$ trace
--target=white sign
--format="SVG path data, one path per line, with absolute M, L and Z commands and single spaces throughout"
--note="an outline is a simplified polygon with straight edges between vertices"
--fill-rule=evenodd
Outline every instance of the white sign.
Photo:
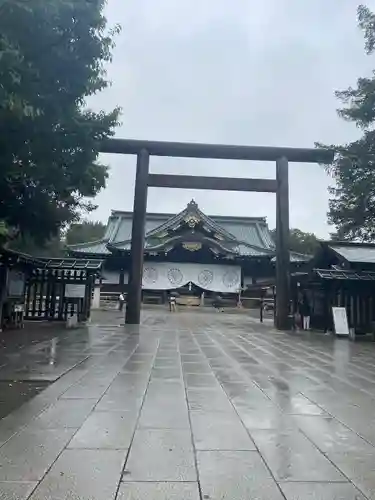
M 349 336 L 349 329 L 347 315 L 346 308 L 342 307 L 332 307 L 332 310 L 334 326 L 335 334 L 338 335 L 345 336 Z
M 65 297 L 68 298 L 84 298 L 85 296 L 85 285 L 83 284 L 78 284 L 80 285 L 74 284 L 67 284 L 65 288 Z

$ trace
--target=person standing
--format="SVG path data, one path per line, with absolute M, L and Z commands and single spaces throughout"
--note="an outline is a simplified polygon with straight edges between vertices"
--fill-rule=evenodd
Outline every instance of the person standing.
M 300 307 L 300 313 L 302 321 L 302 329 L 305 330 L 309 330 L 310 328 L 310 322 L 311 310 L 307 297 L 303 297 Z
M 172 291 L 170 294 L 169 299 L 169 308 L 170 312 L 176 312 L 176 311 L 177 294 L 176 293 Z
M 123 293 L 121 292 L 118 299 L 119 303 L 119 310 L 122 311 L 123 309 L 124 304 L 125 302 L 125 298 Z
M 219 312 L 223 312 L 224 310 L 223 305 L 223 301 L 221 296 L 219 295 L 217 295 L 214 300 L 213 305 L 214 308 Z

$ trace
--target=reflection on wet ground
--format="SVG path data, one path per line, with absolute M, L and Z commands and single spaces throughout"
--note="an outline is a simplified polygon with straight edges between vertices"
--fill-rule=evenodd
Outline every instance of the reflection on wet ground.
M 118 311 L 98 313 L 89 327 L 76 330 L 36 329 L 28 335 L 24 332 L 6 342 L 0 356 L 0 386 L 20 384 L 22 392 L 26 383 L 39 384 L 50 383 L 46 389 L 0 422 L 0 490 L 6 498 L 44 500 L 53 498 L 86 500 L 201 499 L 261 500 L 288 499 L 344 500 L 375 499 L 375 346 L 317 335 L 289 335 L 274 331 L 270 325 L 262 325 L 247 315 L 183 312 L 169 314 L 162 310 L 144 311 L 142 327 L 123 328 Z
M 42 391 L 49 385 L 48 381 L 41 380 L 37 381 L 8 380 L 4 381 L 0 381 L 0 420 Z

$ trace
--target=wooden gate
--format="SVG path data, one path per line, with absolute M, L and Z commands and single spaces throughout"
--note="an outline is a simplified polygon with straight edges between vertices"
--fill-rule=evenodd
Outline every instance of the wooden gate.
M 69 316 L 77 315 L 79 321 L 86 321 L 90 315 L 92 293 L 96 278 L 101 269 L 102 261 L 96 260 L 72 259 L 50 259 L 45 261 L 45 268 L 40 267 L 33 269 L 26 283 L 25 298 L 25 320 L 34 320 L 66 321 Z

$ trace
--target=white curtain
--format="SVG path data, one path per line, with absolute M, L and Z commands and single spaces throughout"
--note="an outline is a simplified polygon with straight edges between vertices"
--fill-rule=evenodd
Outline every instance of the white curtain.
M 240 266 L 221 265 L 209 265 L 193 263 L 144 262 L 143 273 L 142 288 L 148 290 L 167 290 L 180 288 L 190 282 L 206 290 L 211 291 L 225 293 L 237 293 L 241 285 L 241 270 Z
M 113 284 L 118 285 L 120 282 L 120 273 L 119 271 L 115 271 L 109 270 L 104 269 L 102 272 L 102 283 L 105 284 Z M 128 283 L 128 272 L 124 272 L 124 284 Z
M 104 269 L 102 273 L 102 283 L 105 284 L 119 284 L 120 273 L 117 271 L 108 270 Z

